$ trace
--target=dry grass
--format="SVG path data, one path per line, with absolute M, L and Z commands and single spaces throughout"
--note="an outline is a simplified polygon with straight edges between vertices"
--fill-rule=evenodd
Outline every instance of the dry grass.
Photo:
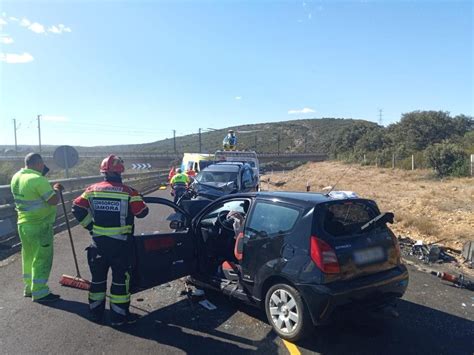
M 430 172 L 425 170 L 410 171 L 386 169 L 379 169 L 368 166 L 348 165 L 335 162 L 324 162 L 320 163 L 309 163 L 290 172 L 267 175 L 262 179 L 269 177 L 273 183 L 286 183 L 280 187 L 270 186 L 270 190 L 282 190 L 305 191 L 307 182 L 311 185 L 311 191 L 320 191 L 327 186 L 332 186 L 345 172 L 346 174 L 337 185 L 336 190 L 349 190 L 354 191 L 363 197 L 376 200 L 381 210 L 394 212 L 396 216 L 396 222 L 392 228 L 399 234 L 408 235 L 415 239 L 420 239 L 430 242 L 445 239 L 444 244 L 455 249 L 461 249 L 465 241 L 474 239 L 474 179 L 467 178 L 457 179 L 437 180 L 430 177 Z M 263 188 L 267 189 L 267 184 L 263 182 Z

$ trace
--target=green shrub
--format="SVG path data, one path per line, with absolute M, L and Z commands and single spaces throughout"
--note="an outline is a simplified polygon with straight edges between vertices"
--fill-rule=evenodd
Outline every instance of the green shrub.
M 440 177 L 452 175 L 453 176 L 462 176 L 467 175 L 467 154 L 459 146 L 449 143 L 443 142 L 445 143 L 440 143 L 429 146 L 425 151 L 426 158 L 430 167 L 433 168 Z

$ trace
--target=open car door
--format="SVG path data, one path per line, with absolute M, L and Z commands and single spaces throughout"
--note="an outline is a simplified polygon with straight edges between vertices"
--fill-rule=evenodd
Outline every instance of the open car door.
M 190 228 L 191 218 L 184 210 L 169 200 L 156 197 L 143 197 L 151 211 L 143 221 L 137 221 L 134 238 L 135 254 L 132 276 L 132 292 L 137 292 L 192 274 L 197 268 L 197 258 L 194 237 Z

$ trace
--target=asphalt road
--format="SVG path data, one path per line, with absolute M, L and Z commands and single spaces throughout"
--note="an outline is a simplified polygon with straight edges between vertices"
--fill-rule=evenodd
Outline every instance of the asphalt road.
M 184 288 L 182 279 L 133 295 L 131 310 L 144 316 L 137 324 L 121 330 L 114 329 L 107 325 L 98 325 L 87 320 L 87 295 L 85 291 L 61 287 L 58 282 L 62 273 L 74 275 L 73 262 L 66 231 L 57 235 L 55 241 L 55 256 L 50 283 L 52 290 L 62 296 L 63 300 L 49 306 L 34 303 L 22 297 L 21 266 L 19 253 L 0 263 L 0 354 L 50 353 L 102 353 L 106 354 L 127 353 L 151 353 L 232 354 L 247 353 L 270 354 L 306 353 L 339 354 L 474 354 L 474 292 L 455 288 L 429 275 L 410 267 L 410 281 L 408 291 L 397 307 L 401 317 L 391 320 L 381 321 L 358 314 L 342 314 L 330 325 L 315 329 L 313 336 L 295 346 L 284 342 L 272 332 L 263 312 L 214 293 L 206 293 L 207 299 L 217 306 L 217 310 L 207 310 L 195 302 L 180 294 Z M 81 270 L 85 277 L 89 277 L 84 249 L 90 241 L 88 235 L 79 227 L 74 227 L 73 234 L 77 245 Z M 150 216 L 137 224 L 137 234 L 147 231 L 157 231 L 163 228 L 163 212 L 154 208 Z M 167 196 L 168 192 L 159 192 L 155 195 Z

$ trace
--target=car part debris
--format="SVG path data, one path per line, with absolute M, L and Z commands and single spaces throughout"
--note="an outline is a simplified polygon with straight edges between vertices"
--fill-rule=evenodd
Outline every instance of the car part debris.
M 470 268 L 474 267 L 474 241 L 469 241 L 464 244 L 462 252 L 462 255 Z
M 195 289 L 191 292 L 191 296 L 198 297 L 204 296 L 204 294 L 205 294 L 203 290 L 199 289 L 195 288 L 197 289 Z
M 469 290 L 474 291 L 474 282 L 473 282 L 469 280 L 463 275 L 456 276 L 448 273 L 443 272 L 431 271 L 431 274 L 436 276 L 442 279 L 443 280 L 448 281 L 452 283 L 457 287 L 461 288 L 465 288 Z
M 206 299 L 207 300 L 200 301 L 199 304 L 205 308 L 209 310 L 213 310 L 217 309 L 217 307 Z

